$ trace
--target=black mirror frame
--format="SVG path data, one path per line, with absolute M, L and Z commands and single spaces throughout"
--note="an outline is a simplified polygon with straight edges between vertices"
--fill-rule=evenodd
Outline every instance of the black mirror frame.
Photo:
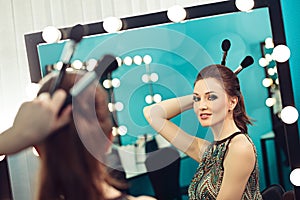
M 255 0 L 255 8 L 268 7 L 269 11 L 272 30 L 273 41 L 275 46 L 281 44 L 286 45 L 286 38 L 285 34 L 280 0 Z M 42 32 L 38 32 L 24 35 L 31 80 L 33 82 L 37 82 L 42 78 L 37 48 L 37 45 L 44 42 L 42 38 Z M 204 17 L 228 13 L 236 12 L 240 11 L 235 6 L 235 1 L 232 0 L 216 3 L 189 7 L 185 8 L 188 14 L 187 19 L 199 18 Z M 289 163 L 292 170 L 296 168 L 300 168 L 300 157 L 297 152 L 300 152 L 299 135 L 297 122 L 290 124 L 284 124 L 285 136 L 286 137 Z M 279 78 L 282 103 L 283 108 L 287 106 L 295 106 L 290 70 L 289 61 L 282 63 L 277 63 L 278 76 Z M 121 18 L 124 24 L 123 30 L 166 23 L 170 22 L 167 16 L 167 11 L 160 12 L 125 18 Z M 98 22 L 96 23 L 84 24 L 88 31 L 84 34 L 87 36 L 106 33 L 103 28 L 103 22 Z M 63 34 L 62 39 L 66 39 L 71 27 L 60 29 Z M 300 187 L 294 186 L 296 199 L 300 199 Z

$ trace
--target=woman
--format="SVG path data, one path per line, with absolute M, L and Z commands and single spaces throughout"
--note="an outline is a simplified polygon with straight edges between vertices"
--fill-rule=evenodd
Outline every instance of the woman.
M 107 95 L 104 89 L 95 82 L 77 97 L 72 99 L 72 114 L 70 122 L 50 135 L 47 139 L 36 145 L 38 151 L 40 156 L 41 164 L 38 193 L 37 199 L 44 200 L 62 199 L 75 200 L 80 200 L 84 199 L 93 200 L 123 200 L 138 199 L 153 200 L 153 198 L 144 196 L 136 198 L 122 193 L 115 187 L 121 187 L 124 185 L 111 178 L 107 172 L 105 162 L 105 155 L 111 143 L 112 135 L 111 136 L 112 125 L 111 116 L 108 110 Z M 76 81 L 82 77 L 83 74 L 67 72 L 61 85 L 62 90 L 69 91 Z M 57 77 L 51 74 L 43 79 L 41 92 L 47 92 Z
M 188 191 L 189 199 L 215 199 L 219 200 L 262 199 L 259 188 L 258 177 L 258 168 L 255 148 L 247 133 L 247 125 L 252 123 L 251 122 L 245 111 L 244 101 L 241 93 L 238 79 L 234 73 L 228 68 L 222 65 L 210 65 L 200 71 L 194 84 L 194 91 L 192 95 L 169 99 L 153 105 L 144 108 L 144 114 L 147 120 L 154 129 L 180 150 L 184 152 L 189 156 L 199 162 L 199 166 L 192 180 Z M 210 127 L 214 137 L 214 142 L 211 143 L 205 140 L 189 135 L 169 120 L 171 118 L 193 107 L 200 123 L 204 127 Z

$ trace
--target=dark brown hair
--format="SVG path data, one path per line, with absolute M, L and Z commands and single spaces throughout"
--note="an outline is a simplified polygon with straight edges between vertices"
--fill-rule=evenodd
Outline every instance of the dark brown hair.
M 208 78 L 213 78 L 220 82 L 227 94 L 232 97 L 237 96 L 238 98 L 238 102 L 236 106 L 233 111 L 233 117 L 235 122 L 237 126 L 242 132 L 247 133 L 247 129 L 248 131 L 247 125 L 252 124 L 251 120 L 247 115 L 245 109 L 244 99 L 242 94 L 240 90 L 240 86 L 239 81 L 237 77 L 233 72 L 232 70 L 225 66 L 217 64 L 213 65 L 210 65 L 204 68 L 199 72 L 195 81 L 195 83 L 200 80 Z
M 107 92 L 98 84 L 96 83 L 87 89 L 77 98 L 72 101 L 72 119 L 70 123 L 51 134 L 48 138 L 36 146 L 40 155 L 41 163 L 38 198 L 40 200 L 67 199 L 85 199 L 94 200 L 105 199 L 101 185 L 105 182 L 111 185 L 118 185 L 118 183 L 108 175 L 105 165 L 105 153 L 110 141 L 112 125 L 112 123 L 107 104 Z M 66 73 L 60 88 L 68 91 L 82 75 L 75 73 Z M 52 77 L 44 83 L 39 93 L 49 91 L 50 85 L 51 87 L 57 77 Z M 94 151 L 92 152 L 87 146 L 92 141 Z

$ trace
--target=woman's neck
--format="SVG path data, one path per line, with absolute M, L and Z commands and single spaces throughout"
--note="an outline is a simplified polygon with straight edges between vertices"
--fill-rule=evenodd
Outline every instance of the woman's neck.
M 221 123 L 215 125 L 211 127 L 213 134 L 215 142 L 223 139 L 231 135 L 236 132 L 240 131 L 240 130 L 236 125 L 234 121 L 235 120 L 228 119 L 226 120 L 225 120 Z

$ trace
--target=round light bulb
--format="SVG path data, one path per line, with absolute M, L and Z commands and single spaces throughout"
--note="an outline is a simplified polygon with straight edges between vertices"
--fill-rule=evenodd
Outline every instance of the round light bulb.
M 113 78 L 111 82 L 113 87 L 116 88 L 118 88 L 120 85 L 120 80 L 117 78 Z
M 105 19 L 104 19 L 103 23 L 103 27 L 106 32 L 110 33 L 114 33 L 120 31 L 123 25 L 122 20 L 116 17 L 109 17 Z
M 64 62 L 60 61 L 59 62 L 58 61 L 54 67 L 56 70 L 61 70 L 63 65 L 63 63 Z
M 145 98 L 145 102 L 149 104 L 153 103 L 153 97 L 151 95 L 147 95 Z
M 290 57 L 291 53 L 289 48 L 287 46 L 283 45 L 277 45 L 273 50 L 272 55 L 273 59 L 277 61 L 278 62 L 282 63 L 287 61 Z
M 113 112 L 115 108 L 114 104 L 112 103 L 108 103 L 108 108 L 110 112 Z
M 137 55 L 135 57 L 134 55 L 133 62 L 137 65 L 141 65 L 143 60 L 141 56 Z
M 117 136 L 118 134 L 118 128 L 114 127 L 112 127 L 112 134 L 113 136 Z
M 273 84 L 273 80 L 270 78 L 267 78 L 263 79 L 262 83 L 264 87 L 269 87 Z
M 108 79 L 107 79 L 103 81 L 103 87 L 107 89 L 108 89 L 112 87 L 112 81 Z
M 119 126 L 118 129 L 118 134 L 122 136 L 126 134 L 127 132 L 127 127 L 123 125 L 121 126 Z
M 123 61 L 124 64 L 128 66 L 132 65 L 133 61 L 131 57 L 130 56 L 126 56 Z
M 44 28 L 42 34 L 42 38 L 48 43 L 53 43 L 58 42 L 61 38 L 62 34 L 61 33 L 57 28 L 52 26 L 49 26 Z
M 178 22 L 179 22 L 183 21 L 186 17 L 187 15 L 186 10 L 182 7 L 178 5 L 177 5 L 170 7 L 167 12 L 167 15 L 170 20 L 177 23 Z
M 120 57 L 116 57 L 116 58 L 119 68 L 122 64 L 122 59 Z
M 246 12 L 251 10 L 254 6 L 254 0 L 236 0 L 235 3 L 236 7 L 241 11 Z
M 160 94 L 155 94 L 153 97 L 154 102 L 159 103 L 157 102 L 161 102 L 162 98 Z
M 82 68 L 83 64 L 80 60 L 77 60 L 73 61 L 71 65 L 74 69 L 78 70 Z
M 272 107 L 276 102 L 276 99 L 274 98 L 267 98 L 265 102 L 265 103 L 268 107 Z
M 123 103 L 119 102 L 117 102 L 116 101 L 115 106 L 116 111 L 122 111 L 124 107 Z
M 297 168 L 293 170 L 292 171 L 290 174 L 290 179 L 291 183 L 295 186 L 300 186 L 300 168 Z
M 299 116 L 298 112 L 296 108 L 292 106 L 287 106 L 283 108 L 281 112 L 281 118 L 284 123 L 288 124 L 292 124 L 297 121 Z
M 150 78 L 148 74 L 143 74 L 142 76 L 142 80 L 144 83 L 148 83 L 150 80 Z
M 159 78 L 157 73 L 151 73 L 150 78 L 151 81 L 154 82 L 158 81 Z
M 272 55 L 268 54 L 265 54 L 265 57 L 268 62 L 271 62 L 273 59 Z
M 269 75 L 272 76 L 276 73 L 276 70 L 274 68 L 270 68 L 267 70 Z
M 265 48 L 269 49 L 274 48 L 274 46 L 273 39 L 270 37 L 269 37 L 265 39 Z
M 5 159 L 5 155 L 0 155 L 0 162 Z
M 145 55 L 143 58 L 143 62 L 146 64 L 150 64 L 152 61 L 152 57 L 149 55 Z
M 259 61 L 259 65 L 262 67 L 266 67 L 269 63 L 269 61 L 265 58 L 260 58 Z

